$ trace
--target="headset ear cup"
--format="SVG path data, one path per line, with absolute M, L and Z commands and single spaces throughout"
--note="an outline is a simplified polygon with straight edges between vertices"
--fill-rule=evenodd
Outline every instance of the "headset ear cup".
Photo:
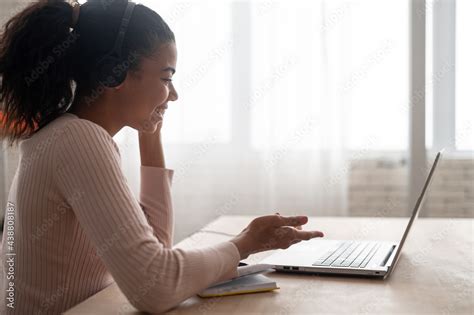
M 117 63 L 117 65 L 121 65 L 120 66 L 116 68 L 113 74 L 116 81 L 114 87 L 115 87 L 121 84 L 125 81 L 127 74 L 128 68 L 125 68 L 123 64 L 124 63 L 120 64 Z
M 116 62 L 115 58 L 108 57 L 104 57 L 99 63 L 97 67 L 98 76 L 98 80 L 99 80 L 98 84 L 107 87 L 113 87 L 117 86 L 115 77 L 114 76 L 114 67 L 116 66 Z
M 136 4 L 135 3 L 126 1 L 127 3 L 125 10 L 115 43 L 111 51 L 96 63 L 96 67 L 91 72 L 91 79 L 95 86 L 98 87 L 102 86 L 112 88 L 116 87 L 123 83 L 127 76 L 128 66 L 124 63 L 121 62 L 121 55 L 122 46 L 126 31 Z
M 96 84 L 111 88 L 117 87 L 119 85 L 124 81 L 126 77 L 127 71 L 123 66 L 122 67 L 118 58 L 108 56 L 99 61 L 96 67 Z

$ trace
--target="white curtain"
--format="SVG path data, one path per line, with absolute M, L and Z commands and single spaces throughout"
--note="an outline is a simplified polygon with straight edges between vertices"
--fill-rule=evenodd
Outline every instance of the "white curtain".
M 331 13 L 338 9 L 343 10 L 342 2 L 317 1 L 313 2 L 306 1 L 291 3 L 285 1 L 252 5 L 252 61 L 251 118 L 252 142 L 263 164 L 257 170 L 262 179 L 259 197 L 268 209 L 283 209 L 291 213 L 307 213 L 311 215 L 337 215 L 346 214 L 346 187 L 348 170 L 345 154 L 345 129 L 346 121 L 344 105 L 344 94 L 339 91 L 347 67 L 343 64 L 345 19 L 330 19 Z
M 247 2 L 205 1 L 193 2 L 141 1 L 155 10 L 166 20 L 176 35 L 178 51 L 177 73 L 174 81 L 179 94 L 179 101 L 169 104 L 162 130 L 167 166 L 175 170 L 173 193 L 176 225 L 176 240 L 185 237 L 219 215 L 226 214 L 266 214 L 278 211 L 283 214 L 303 214 L 317 216 L 345 215 L 347 211 L 347 185 L 349 170 L 346 146 L 346 115 L 350 89 L 344 90 L 344 81 L 348 76 L 343 56 L 349 11 L 345 1 L 251 1 Z M 136 132 L 126 127 L 115 138 L 121 148 L 123 167 L 130 182 L 137 195 L 139 186 L 138 169 L 140 163 Z

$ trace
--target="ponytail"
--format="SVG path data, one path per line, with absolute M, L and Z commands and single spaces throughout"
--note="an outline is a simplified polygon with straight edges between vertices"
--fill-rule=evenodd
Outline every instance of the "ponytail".
M 14 142 L 29 135 L 58 116 L 71 101 L 73 92 L 70 72 L 69 47 L 74 44 L 74 37 L 70 30 L 73 8 L 69 3 L 59 0 L 49 0 L 34 3 L 30 5 L 7 22 L 0 37 L 0 75 L 2 80 L 0 87 L 0 103 L 3 114 L 0 121 L 1 135 L 9 140 L 10 146 Z

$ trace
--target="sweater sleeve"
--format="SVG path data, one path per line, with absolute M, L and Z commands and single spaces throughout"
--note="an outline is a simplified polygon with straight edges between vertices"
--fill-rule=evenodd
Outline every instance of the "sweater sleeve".
M 238 250 L 232 242 L 225 242 L 203 248 L 186 250 L 166 248 L 156 237 L 141 208 L 128 185 L 125 177 L 120 168 L 120 157 L 118 148 L 113 139 L 102 127 L 85 120 L 75 120 L 66 126 L 62 137 L 55 143 L 56 153 L 56 169 L 55 178 L 59 190 L 71 207 L 84 232 L 97 249 L 106 243 L 107 247 L 100 257 L 129 302 L 139 310 L 153 313 L 166 311 L 182 301 L 215 283 L 237 276 L 237 267 L 240 257 Z
M 141 166 L 140 171 L 140 179 L 141 183 L 140 188 L 140 204 L 149 223 L 153 228 L 155 235 L 165 248 L 171 248 L 173 245 L 173 239 L 174 227 L 173 212 L 171 194 L 171 185 L 174 171 L 169 169 L 145 166 Z

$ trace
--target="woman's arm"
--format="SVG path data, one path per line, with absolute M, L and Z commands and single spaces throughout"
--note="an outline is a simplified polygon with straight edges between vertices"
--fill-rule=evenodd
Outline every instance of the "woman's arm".
M 120 157 L 117 145 L 106 131 L 93 123 L 82 120 L 74 120 L 66 126 L 62 137 L 55 142 L 54 179 L 58 189 L 70 206 L 86 236 L 96 248 L 105 248 L 100 257 L 119 287 L 131 304 L 141 311 L 156 313 L 164 312 L 215 283 L 236 277 L 239 260 L 259 251 L 280 248 L 286 248 L 299 241 L 322 236 L 320 231 L 302 231 L 292 227 L 307 223 L 307 217 L 284 217 L 277 215 L 264 216 L 255 219 L 234 239 L 211 246 L 186 250 L 167 248 L 153 235 L 153 231 L 130 188 L 120 166 Z
M 139 142 L 141 165 L 144 166 L 157 167 L 161 168 L 165 168 L 165 161 L 162 142 L 161 137 L 161 130 L 157 129 L 154 133 L 147 133 L 139 131 Z
M 107 132 L 92 123 L 76 119 L 66 126 L 64 134 L 55 144 L 56 164 L 55 181 L 60 192 L 70 205 L 85 234 L 96 248 L 108 247 L 101 255 L 102 261 L 113 277 L 119 287 L 131 304 L 141 311 L 162 312 L 171 308 L 214 283 L 237 276 L 237 268 L 240 258 L 240 254 L 236 246 L 231 242 L 223 242 L 214 246 L 187 250 L 166 248 L 153 234 L 153 230 L 129 186 L 120 166 L 120 156 L 115 143 Z
M 157 125 L 157 130 L 153 133 L 138 132 L 141 164 L 140 171 L 140 192 L 139 201 L 149 223 L 152 227 L 156 236 L 163 244 L 165 248 L 170 248 L 173 246 L 174 224 L 171 191 L 171 187 L 174 170 L 166 169 L 163 145 L 161 139 L 161 131 L 162 121 Z
M 173 208 L 171 193 L 172 180 L 174 171 L 169 169 L 141 165 L 140 170 L 140 190 L 139 201 L 143 211 L 149 223 L 152 227 L 155 235 L 165 248 L 171 248 L 173 244 L 174 227 Z

